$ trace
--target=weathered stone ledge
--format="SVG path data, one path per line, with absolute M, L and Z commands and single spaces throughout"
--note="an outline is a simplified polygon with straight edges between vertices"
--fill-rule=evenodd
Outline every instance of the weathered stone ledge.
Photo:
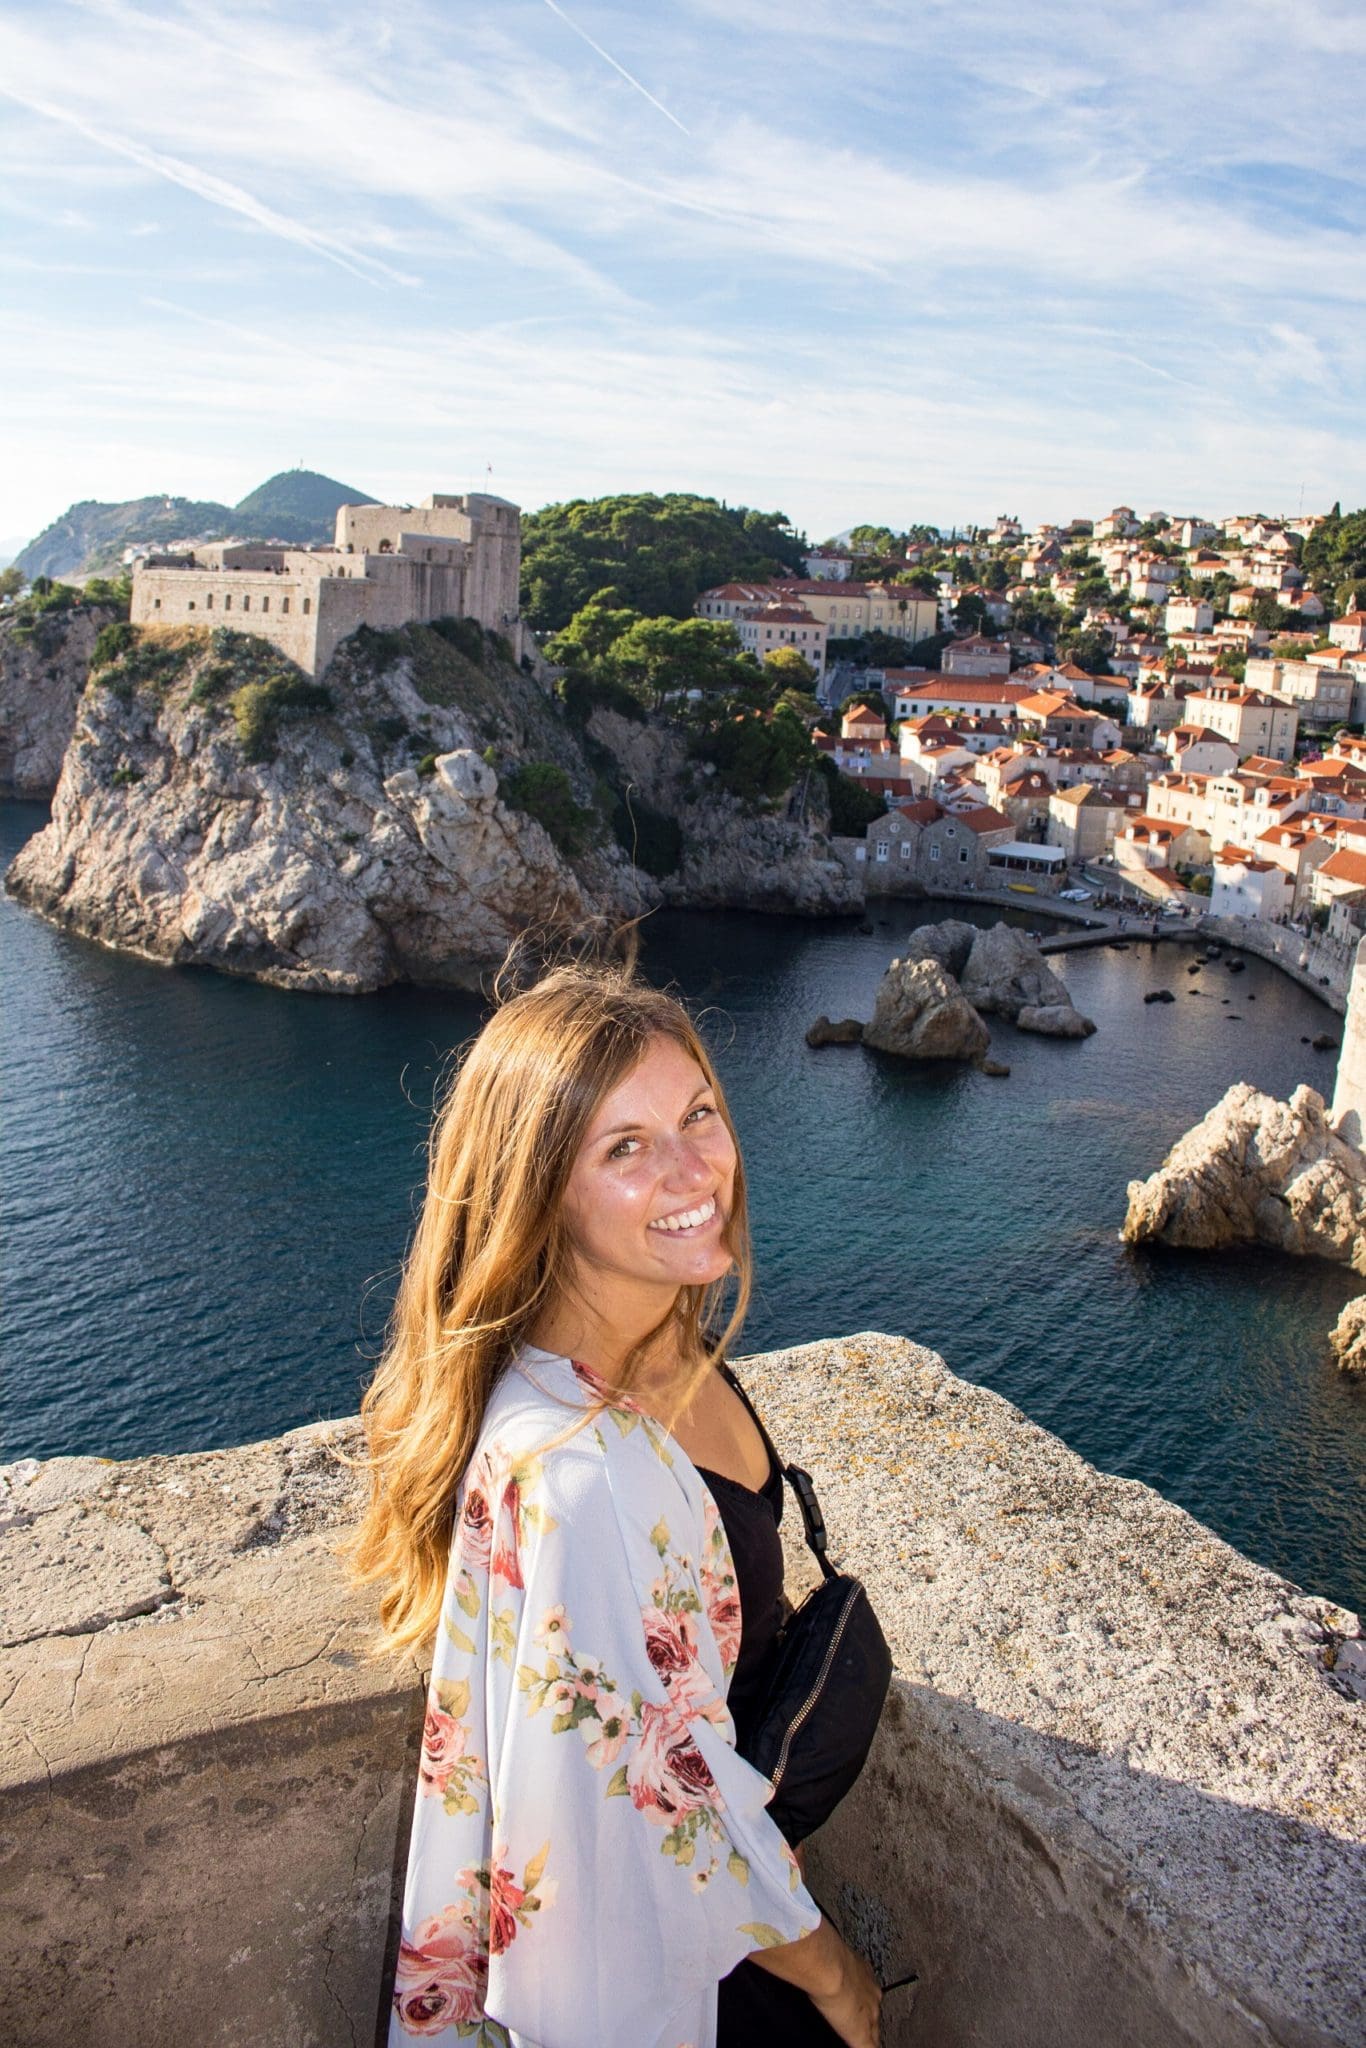
M 896 1655 L 897 1679 L 868 1772 L 811 1853 L 815 1888 L 883 1966 L 922 1977 L 914 2023 L 906 1993 L 888 1998 L 885 2039 L 958 2048 L 1330 2048 L 1362 2037 L 1359 1925 L 1366 1818 L 1366 1664 L 1355 1618 L 1261 1570 L 1141 1485 L 1100 1475 L 996 1396 L 956 1379 L 933 1354 L 895 1338 L 867 1336 L 766 1355 L 743 1367 L 780 1447 L 814 1472 L 837 1544 L 869 1584 Z M 9 1468 L 0 1539 L 6 1649 L 0 1653 L 0 1867 L 8 2039 L 15 2048 L 184 2048 L 345 2048 L 374 2039 L 421 1718 L 418 1673 L 367 1661 L 368 1606 L 344 1588 L 334 1549 L 352 1497 L 344 1454 L 355 1426 L 337 1423 L 238 1450 L 110 1464 L 88 1458 Z

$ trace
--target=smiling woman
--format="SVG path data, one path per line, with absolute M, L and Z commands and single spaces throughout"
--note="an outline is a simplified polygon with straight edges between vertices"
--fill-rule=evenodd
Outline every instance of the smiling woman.
M 744 1169 L 719 1081 L 686 1010 L 618 968 L 560 967 L 501 1007 L 471 1047 L 433 1129 L 427 1193 L 381 1364 L 364 1404 L 372 1493 L 353 1551 L 358 1574 L 381 1583 L 386 1646 L 433 1651 L 390 2036 L 546 2048 L 704 2048 L 718 2040 L 875 2044 L 880 1994 L 868 1967 L 843 1942 L 805 1889 L 796 1857 L 766 1809 L 773 1788 L 737 1748 L 737 1718 L 754 1700 L 782 1620 L 781 1483 L 770 1444 L 722 1359 L 749 1296 Z M 734 1280 L 736 1307 L 716 1338 L 724 1290 Z

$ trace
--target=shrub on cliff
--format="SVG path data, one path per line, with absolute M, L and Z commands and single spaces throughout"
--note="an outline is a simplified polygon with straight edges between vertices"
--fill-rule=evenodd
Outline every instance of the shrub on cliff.
M 256 765 L 275 758 L 281 721 L 332 708 L 332 693 L 325 685 L 313 682 L 300 673 L 278 669 L 263 680 L 246 683 L 236 691 L 229 702 L 245 760 Z
M 791 787 L 801 771 L 811 765 L 816 756 L 802 721 L 788 706 L 781 705 L 769 717 L 751 709 L 726 715 L 712 728 L 696 735 L 689 748 L 694 757 L 713 763 L 721 787 L 751 805 L 775 800 Z
M 583 852 L 594 836 L 595 814 L 576 802 L 567 773 L 557 765 L 539 760 L 519 765 L 501 776 L 499 793 L 506 804 L 523 812 L 543 826 L 558 850 L 568 858 Z
M 113 622 L 102 628 L 96 640 L 91 659 L 91 672 L 105 667 L 124 656 L 137 644 L 137 629 L 126 620 Z

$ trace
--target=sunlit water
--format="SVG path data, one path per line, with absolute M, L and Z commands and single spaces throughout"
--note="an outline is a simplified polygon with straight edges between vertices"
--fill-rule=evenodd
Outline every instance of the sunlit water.
M 807 1050 L 802 1033 L 816 1013 L 865 1015 L 899 934 L 943 908 L 875 910 L 872 930 L 734 914 L 656 919 L 648 966 L 704 1007 L 746 1149 L 760 1282 L 747 1340 L 755 1348 L 866 1328 L 902 1332 L 939 1349 L 956 1372 L 994 1387 L 1100 1467 L 1146 1480 L 1262 1562 L 1352 1605 L 1366 1600 L 1361 1484 L 1366 1473 L 1366 1394 L 1337 1374 L 1325 1343 L 1339 1307 L 1362 1283 L 1333 1266 L 1265 1255 L 1131 1254 L 1118 1243 L 1127 1180 L 1155 1169 L 1168 1145 L 1237 1078 L 1284 1096 L 1300 1079 L 1329 1090 L 1334 1060 L 1302 1043 L 1337 1020 L 1268 965 L 1188 976 L 1185 947 L 1080 953 L 1055 963 L 1100 1030 L 1076 1045 L 994 1030 L 1010 1079 L 911 1067 L 855 1049 Z M 480 1019 L 474 998 L 405 988 L 358 1001 L 288 995 L 201 972 L 163 970 L 61 934 L 4 899 L 4 1165 L 3 1456 L 174 1450 L 242 1442 L 353 1408 L 377 1346 L 421 1182 L 425 1131 L 442 1064 Z M 6 861 L 45 815 L 38 805 L 0 807 L 0 851 Z M 1176 988 L 1176 1004 L 1143 1006 L 1144 990 Z

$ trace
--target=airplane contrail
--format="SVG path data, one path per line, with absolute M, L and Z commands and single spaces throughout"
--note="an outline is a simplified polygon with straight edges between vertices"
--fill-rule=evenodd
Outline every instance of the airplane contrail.
M 684 124 L 614 57 L 571 18 L 555 0 L 544 0 L 547 7 L 639 93 L 660 113 L 685 135 L 691 134 Z

